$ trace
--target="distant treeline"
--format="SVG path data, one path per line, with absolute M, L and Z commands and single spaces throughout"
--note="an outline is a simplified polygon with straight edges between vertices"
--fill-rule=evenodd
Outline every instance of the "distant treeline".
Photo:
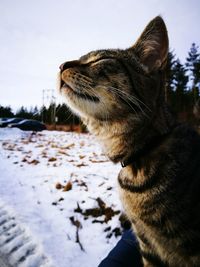
M 48 108 L 44 106 L 43 107 L 39 109 L 37 106 L 29 109 L 23 106 L 18 110 L 15 112 L 12 111 L 11 107 L 6 107 L 0 106 L 0 117 L 9 117 L 7 118 L 13 117 L 17 117 L 27 119 L 33 119 L 37 120 L 42 121 L 47 124 L 61 124 L 59 125 L 68 124 L 79 124 L 80 122 L 79 118 L 70 111 L 68 107 L 64 104 L 55 105 L 53 102 L 52 104 L 50 104 Z
M 199 98 L 200 84 L 200 57 L 199 48 L 194 42 L 192 44 L 185 62 L 183 64 L 176 56 L 174 52 L 172 51 L 169 52 L 166 70 L 166 79 L 165 98 L 174 113 L 178 114 L 178 116 L 185 120 L 189 120 L 193 117 L 192 113 L 194 105 Z M 17 112 L 13 113 L 11 107 L 6 107 L 0 106 L 0 117 L 21 117 L 29 119 L 36 119 L 44 122 L 45 123 L 52 124 L 56 122 L 58 124 L 79 124 L 79 118 L 72 113 L 65 104 L 60 104 L 56 106 L 53 102 L 48 108 L 44 106 L 45 107 L 40 108 L 36 107 L 28 109 L 22 106 Z

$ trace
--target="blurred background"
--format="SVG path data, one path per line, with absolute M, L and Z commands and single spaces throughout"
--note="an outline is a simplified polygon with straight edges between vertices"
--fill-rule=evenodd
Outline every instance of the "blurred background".
M 37 0 L 33 1 L 21 0 L 16 1 L 8 0 L 0 0 L 0 63 L 0 117 L 10 117 L 14 116 L 26 118 L 35 118 L 51 125 L 60 124 L 78 124 L 79 120 L 70 113 L 59 97 L 56 91 L 56 77 L 61 63 L 68 60 L 75 59 L 90 51 L 105 48 L 127 48 L 135 42 L 146 25 L 154 16 L 161 15 L 164 19 L 168 28 L 170 44 L 170 51 L 167 75 L 166 99 L 171 105 L 173 110 L 178 113 L 181 118 L 188 120 L 193 120 L 193 108 L 199 97 L 200 65 L 199 49 L 200 39 L 199 29 L 200 19 L 199 13 L 200 5 L 199 0 L 179 0 L 175 1 L 171 0 L 143 0 L 139 1 L 131 0 L 118 1 L 110 0 L 87 0 L 83 1 L 79 0 L 70 1 L 66 0 Z

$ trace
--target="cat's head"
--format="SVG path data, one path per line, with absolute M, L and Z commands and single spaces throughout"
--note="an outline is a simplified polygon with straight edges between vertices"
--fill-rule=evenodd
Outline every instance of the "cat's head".
M 165 24 L 161 17 L 155 17 L 147 26 L 136 43 L 130 48 L 123 50 L 102 50 L 91 52 L 77 60 L 63 63 L 60 67 L 60 93 L 64 96 L 69 107 L 80 116 L 84 118 L 91 117 L 102 121 L 117 120 L 121 119 L 131 114 L 142 114 L 154 111 L 158 101 L 160 101 L 163 94 L 163 71 L 166 62 L 168 51 L 168 37 Z

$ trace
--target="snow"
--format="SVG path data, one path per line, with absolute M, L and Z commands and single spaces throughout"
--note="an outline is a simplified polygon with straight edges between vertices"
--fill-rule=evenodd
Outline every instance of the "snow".
M 51 259 L 46 256 L 41 246 L 39 241 L 35 238 L 27 227 L 18 221 L 17 221 L 15 212 L 9 208 L 6 204 L 1 201 L 0 204 L 0 262 L 0 266 L 11 267 L 11 266 L 24 267 L 53 267 Z
M 85 267 L 98 266 L 101 260 L 105 257 L 118 241 L 119 237 L 114 234 L 115 230 L 121 227 L 119 217 L 122 210 L 118 194 L 117 185 L 117 176 L 120 169 L 120 165 L 115 165 L 108 161 L 94 138 L 89 134 L 83 134 L 52 131 L 45 131 L 32 136 L 30 132 L 24 132 L 14 128 L 12 129 L 0 129 L 0 198 L 15 211 L 18 220 L 29 228 L 32 234 L 38 241 L 41 245 L 43 250 L 52 260 L 53 264 L 57 267 L 64 267 L 68 266 L 73 267 Z M 104 213 L 97 214 L 103 209 Z M 103 208 L 99 209 L 102 203 Z

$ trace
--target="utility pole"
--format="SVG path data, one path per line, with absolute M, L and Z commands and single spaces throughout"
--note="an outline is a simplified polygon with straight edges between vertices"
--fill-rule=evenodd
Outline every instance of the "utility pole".
M 44 101 L 45 95 L 45 91 L 43 88 L 42 93 L 42 121 L 44 124 Z
M 51 110 L 50 111 L 51 124 L 54 124 L 54 127 L 56 127 L 56 99 L 55 94 L 54 96 L 55 90 L 53 89 L 43 89 L 42 96 L 42 121 L 43 123 L 45 119 L 44 116 L 44 110 L 45 106 L 50 106 Z

